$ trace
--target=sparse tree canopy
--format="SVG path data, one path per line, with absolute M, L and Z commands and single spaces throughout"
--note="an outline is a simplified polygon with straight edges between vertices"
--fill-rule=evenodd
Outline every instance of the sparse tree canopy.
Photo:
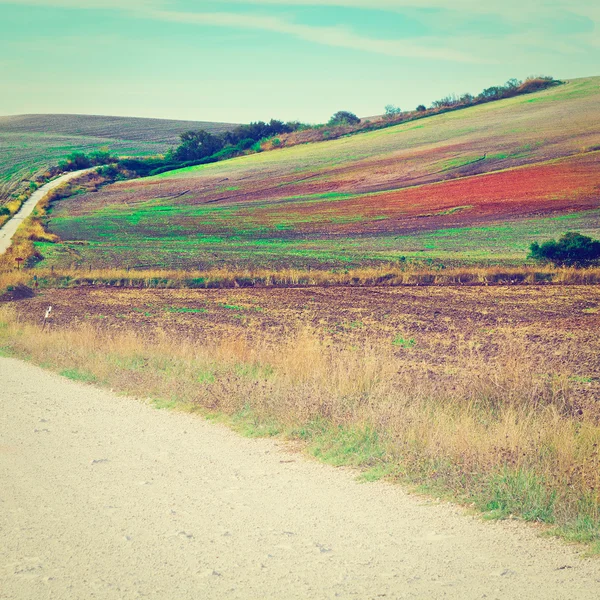
M 392 120 L 396 118 L 401 115 L 402 111 L 401 108 L 391 104 L 385 106 L 385 111 L 384 118 L 388 120 Z
M 331 118 L 328 123 L 328 125 L 333 126 L 354 125 L 359 124 L 361 120 L 353 113 L 346 111 L 337 111 Z
M 552 240 L 539 244 L 535 242 L 531 244 L 528 257 L 543 262 L 550 262 L 557 265 L 572 266 L 584 266 L 596 260 L 600 259 L 600 241 L 591 238 L 576 232 L 570 232 L 563 235 L 558 241 Z

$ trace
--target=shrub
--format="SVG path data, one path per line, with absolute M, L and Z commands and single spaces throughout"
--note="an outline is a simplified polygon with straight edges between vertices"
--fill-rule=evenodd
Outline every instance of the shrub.
M 331 117 L 328 123 L 329 126 L 336 126 L 355 125 L 359 124 L 361 120 L 355 114 L 348 111 L 338 111 Z
M 11 211 L 5 206 L 0 206 L 0 217 L 5 216 L 9 216 L 11 215 Z
M 114 164 L 108 164 L 110 165 L 101 166 L 97 169 L 97 173 L 102 176 L 111 179 L 115 179 L 120 173 L 118 167 Z
M 425 112 L 427 109 L 425 105 L 421 104 L 417 106 L 416 109 L 417 112 Z
M 180 135 L 181 143 L 174 152 L 174 158 L 179 161 L 185 161 L 196 160 L 208 157 L 223 149 L 224 145 L 224 140 L 204 130 L 184 132 Z
M 400 116 L 402 112 L 401 108 L 391 104 L 385 106 L 385 111 L 384 118 L 387 120 L 392 120 Z
M 245 138 L 238 142 L 236 147 L 239 151 L 243 151 L 248 149 L 250 148 L 254 145 L 255 141 L 254 139 L 250 138 Z
M 550 240 L 540 245 L 536 242 L 531 244 L 528 257 L 543 262 L 550 262 L 556 265 L 565 266 L 583 266 L 596 260 L 600 259 L 600 241 L 591 238 L 576 232 L 567 232 L 558 241 Z

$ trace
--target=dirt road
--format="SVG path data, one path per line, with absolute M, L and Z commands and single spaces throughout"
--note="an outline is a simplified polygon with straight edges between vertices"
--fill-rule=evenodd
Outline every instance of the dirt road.
M 69 173 L 57 178 L 42 186 L 32 194 L 30 198 L 23 204 L 21 208 L 4 226 L 0 228 L 0 254 L 4 253 L 8 248 L 14 235 L 21 224 L 27 217 L 31 215 L 36 206 L 45 196 L 51 190 L 66 182 L 78 177 L 94 169 L 83 169 L 85 170 L 76 171 Z
M 281 599 L 370 598 L 575 600 L 600 598 L 600 560 L 587 560 L 556 540 L 539 538 L 531 528 L 516 522 L 484 523 L 459 509 L 406 495 L 397 485 L 356 483 L 354 473 L 321 465 L 290 452 L 278 441 L 246 439 L 195 416 L 156 409 L 142 402 L 69 381 L 19 361 L 0 358 L 0 597 L 4 600 L 83 599 Z

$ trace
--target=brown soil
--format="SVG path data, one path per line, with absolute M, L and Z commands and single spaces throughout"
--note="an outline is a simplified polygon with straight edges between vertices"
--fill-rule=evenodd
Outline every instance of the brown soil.
M 54 307 L 49 326 L 56 329 L 86 323 L 110 330 L 135 330 L 151 337 L 159 332 L 196 340 L 243 336 L 250 339 L 276 341 L 292 331 L 308 327 L 337 344 L 381 343 L 393 345 L 414 368 L 443 373 L 460 362 L 459 353 L 468 347 L 493 359 L 509 340 L 519 340 L 534 355 L 555 357 L 578 379 L 574 383 L 589 400 L 600 392 L 600 289 L 592 286 L 534 286 L 529 287 L 349 288 L 199 290 L 147 290 L 84 288 L 42 291 L 35 298 L 19 300 L 15 305 L 23 319 L 41 321 L 48 306 Z

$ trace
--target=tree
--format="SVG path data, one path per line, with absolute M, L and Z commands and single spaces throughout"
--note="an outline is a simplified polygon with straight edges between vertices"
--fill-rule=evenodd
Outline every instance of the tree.
M 209 133 L 203 129 L 198 131 L 188 131 L 180 135 L 181 143 L 175 151 L 174 156 L 177 161 L 190 161 L 202 159 L 208 157 L 222 149 L 224 144 L 222 139 Z
M 391 104 L 385 106 L 385 111 L 384 118 L 387 120 L 392 120 L 400 116 L 402 112 L 401 108 Z
M 355 114 L 348 111 L 337 111 L 331 118 L 328 123 L 329 126 L 333 126 L 356 125 L 362 121 Z
M 417 112 L 425 112 L 427 109 L 425 105 L 421 104 L 417 106 L 416 109 Z
M 550 262 L 556 265 L 567 266 L 583 266 L 596 260 L 600 259 L 600 241 L 591 238 L 576 232 L 567 232 L 558 241 L 550 240 L 540 245 L 536 242 L 532 243 L 530 249 L 529 258 L 543 262 Z

